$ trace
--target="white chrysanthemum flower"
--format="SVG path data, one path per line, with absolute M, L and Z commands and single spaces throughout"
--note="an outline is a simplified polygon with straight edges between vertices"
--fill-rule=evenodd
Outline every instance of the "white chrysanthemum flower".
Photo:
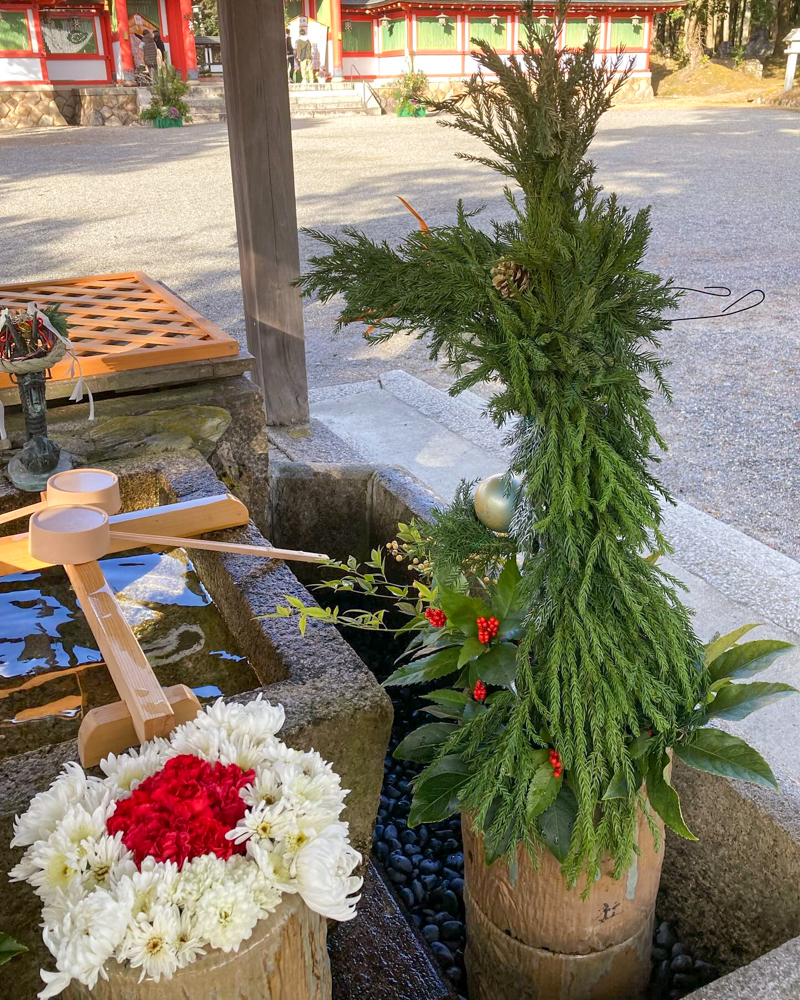
M 148 976 L 158 983 L 162 978 L 169 979 L 179 967 L 178 951 L 179 947 L 178 939 L 181 928 L 180 912 L 178 907 L 158 903 L 153 906 L 149 919 L 141 914 L 131 924 L 118 952 L 117 958 L 121 961 L 128 961 L 133 968 L 141 968 L 140 983 Z
M 268 883 L 275 886 L 280 892 L 293 893 L 297 892 L 296 882 L 285 860 L 282 850 L 278 847 L 270 850 L 267 841 L 260 842 L 252 839 L 247 842 L 247 853 L 255 862 L 264 877 Z
M 259 907 L 245 885 L 232 879 L 227 879 L 211 886 L 196 903 L 194 912 L 197 932 L 201 938 L 207 940 L 212 947 L 227 952 L 238 949 L 242 941 L 250 937 L 259 917 Z
M 281 782 L 282 796 L 294 810 L 300 813 L 324 814 L 329 817 L 323 826 L 336 820 L 344 807 L 344 796 L 348 793 L 341 789 L 338 775 L 324 771 L 310 774 L 303 769 L 303 761 L 293 763 L 279 762 L 273 766 Z
M 239 821 L 236 827 L 226 833 L 226 838 L 240 844 L 245 842 L 252 838 L 269 841 L 271 847 L 274 840 L 273 830 L 276 821 L 285 808 L 284 800 L 280 800 L 273 805 L 268 805 L 263 800 L 254 808 L 247 811 Z
M 146 743 L 138 750 L 132 749 L 123 754 L 117 755 L 111 754 L 99 763 L 106 776 L 104 785 L 116 792 L 115 798 L 123 798 L 134 791 L 142 781 L 151 776 L 161 769 L 165 761 L 164 749 L 151 743 Z
M 41 975 L 47 985 L 39 995 L 39 1000 L 48 1000 L 64 990 L 72 978 L 77 979 L 90 989 L 94 987 L 106 961 L 115 953 L 127 931 L 131 916 L 132 893 L 128 886 L 128 893 L 117 891 L 116 898 L 103 889 L 97 889 L 80 899 L 70 900 L 62 919 L 44 924 L 42 939 L 56 960 L 57 974 L 42 970 Z
M 292 868 L 296 878 L 297 890 L 310 908 L 325 917 L 339 921 L 348 921 L 356 915 L 356 906 L 361 896 L 352 896 L 362 888 L 363 880 L 350 874 L 362 859 L 336 828 L 329 836 L 327 831 L 302 847 L 294 856 Z
M 175 902 L 182 906 L 186 905 L 194 906 L 197 902 L 211 886 L 227 878 L 226 862 L 212 854 L 208 854 L 186 861 L 177 877 L 173 894 Z
M 114 891 L 123 877 L 132 877 L 137 873 L 132 853 L 122 844 L 122 833 L 120 832 L 113 836 L 105 833 L 96 840 L 84 841 L 82 846 L 86 846 L 86 852 L 82 860 L 82 870 L 81 881 L 85 889 L 90 890 L 97 887 L 101 887 L 109 891 Z
M 233 733 L 230 737 L 220 739 L 219 760 L 224 766 L 234 764 L 240 767 L 244 772 L 261 767 L 267 759 L 265 747 L 262 742 L 247 735 Z
M 98 782 L 98 779 L 88 779 L 78 762 L 66 762 L 62 773 L 55 781 L 48 790 L 39 793 L 33 798 L 29 807 L 21 817 L 15 817 L 14 828 L 14 836 L 11 842 L 12 847 L 28 846 L 39 840 L 46 840 L 55 829 L 70 806 L 80 803 L 86 794 L 89 787 Z
M 346 824 L 336 823 L 321 823 L 320 818 L 309 815 L 301 815 L 295 812 L 285 811 L 275 820 L 273 838 L 276 842 L 276 849 L 283 854 L 286 865 L 294 877 L 293 860 L 298 851 L 316 838 L 326 828 L 330 831 L 333 827 L 345 829 L 345 834 L 347 829 Z
M 240 796 L 249 807 L 253 808 L 263 802 L 270 806 L 276 804 L 282 797 L 281 784 L 273 767 L 270 763 L 269 765 L 262 765 L 256 769 L 256 777 L 254 783 L 240 789 Z
M 74 844 L 57 829 L 46 840 L 37 842 L 26 854 L 23 864 L 16 866 L 8 876 L 13 881 L 25 880 L 34 887 L 37 893 L 46 903 L 50 902 L 58 891 L 66 892 L 75 879 L 80 880 L 80 863 L 76 855 Z
M 198 934 L 194 915 L 187 910 L 182 910 L 180 914 L 179 928 L 176 939 L 178 968 L 183 968 L 193 962 L 199 957 L 207 954 L 202 946 L 203 942 Z
M 153 906 L 157 903 L 173 905 L 176 903 L 174 891 L 179 877 L 177 866 L 174 862 L 156 862 L 154 858 L 148 857 L 143 860 L 139 869 L 130 874 L 123 875 L 119 882 L 127 881 L 131 884 L 133 895 L 132 912 L 134 919 L 141 914 L 149 920 Z
M 236 733 L 248 736 L 254 741 L 269 741 L 283 726 L 285 719 L 285 713 L 282 705 L 273 705 L 260 694 L 255 700 L 243 705 L 235 703 L 226 704 L 221 698 L 198 715 L 194 722 L 199 728 L 221 730 L 230 738 Z
M 77 860 L 81 861 L 89 849 L 90 842 L 103 836 L 106 832 L 106 827 L 108 810 L 103 803 L 90 813 L 82 804 L 70 806 L 56 829 L 57 833 L 71 843 Z
M 216 763 L 220 758 L 220 745 L 226 738 L 225 734 L 217 730 L 210 729 L 206 730 L 199 728 L 193 721 L 178 727 L 172 734 L 168 756 L 173 757 L 186 754 L 198 757 L 211 763 Z

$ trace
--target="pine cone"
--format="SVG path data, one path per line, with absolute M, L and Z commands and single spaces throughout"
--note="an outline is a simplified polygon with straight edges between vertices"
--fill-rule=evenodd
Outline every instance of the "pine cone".
M 502 260 L 491 270 L 493 287 L 505 298 L 513 297 L 516 293 L 525 291 L 530 284 L 530 274 L 525 268 L 511 260 Z

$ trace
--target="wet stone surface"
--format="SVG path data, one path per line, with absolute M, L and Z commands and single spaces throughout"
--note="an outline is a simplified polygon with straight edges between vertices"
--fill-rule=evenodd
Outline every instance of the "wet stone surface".
M 85 711 L 120 699 L 62 568 L 42 570 L 0 578 L 0 760 L 49 743 L 58 743 L 75 738 Z M 160 553 L 133 553 L 101 560 L 104 574 L 163 686 L 183 683 L 192 688 L 202 702 L 252 689 L 259 683 L 183 549 Z
M 418 685 L 413 688 L 388 688 L 395 710 L 391 741 L 384 765 L 384 780 L 373 840 L 373 857 L 384 871 L 412 923 L 416 925 L 446 977 L 461 997 L 469 997 L 464 962 L 466 931 L 463 899 L 464 869 L 460 817 L 408 829 L 407 820 L 412 794 L 412 782 L 423 765 L 392 758 L 392 751 L 409 732 L 430 720 L 420 696 L 442 683 L 428 686 Z M 652 948 L 653 974 L 645 1000 L 679 1000 L 719 976 L 717 971 L 681 943 L 673 926 L 657 919 Z M 403 649 L 384 635 L 342 632 L 381 681 L 394 669 L 394 660 Z M 345 595 L 337 593 L 337 603 L 342 604 Z M 319 599 L 322 604 L 327 603 L 324 590 Z

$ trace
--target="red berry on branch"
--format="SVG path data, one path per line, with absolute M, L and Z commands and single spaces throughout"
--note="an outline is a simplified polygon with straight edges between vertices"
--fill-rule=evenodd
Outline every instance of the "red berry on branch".
M 443 628 L 447 621 L 447 617 L 441 609 L 429 608 L 425 612 L 425 616 L 434 628 Z
M 476 682 L 473 693 L 474 701 L 483 702 L 487 696 L 487 689 L 482 680 L 478 679 Z

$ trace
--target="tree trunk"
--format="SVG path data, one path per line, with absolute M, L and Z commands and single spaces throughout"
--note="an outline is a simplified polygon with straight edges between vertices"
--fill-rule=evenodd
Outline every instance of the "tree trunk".
M 751 0 L 745 0 L 743 10 L 741 36 L 741 45 L 746 46 L 750 40 L 750 32 L 752 11 L 751 10 Z
M 684 50 L 688 58 L 688 65 L 691 70 L 697 70 L 701 64 L 704 54 L 702 42 L 701 28 L 698 17 L 694 12 L 686 15 L 684 23 Z
M 785 47 L 783 41 L 790 28 L 792 2 L 789 0 L 778 0 L 777 7 L 776 25 L 775 46 L 774 55 L 783 55 Z

